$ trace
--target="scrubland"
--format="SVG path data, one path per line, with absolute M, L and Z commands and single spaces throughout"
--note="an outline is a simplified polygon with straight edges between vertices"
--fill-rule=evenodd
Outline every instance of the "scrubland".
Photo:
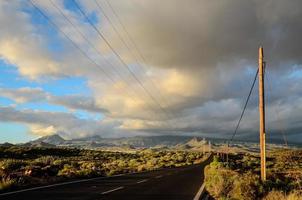
M 14 146 L 10 147 L 0 147 L 0 191 L 12 190 L 24 187 L 28 187 L 81 178 L 108 176 L 124 173 L 139 172 L 164 168 L 177 167 L 199 163 L 203 161 L 204 158 L 201 152 L 175 151 L 164 151 L 147 149 L 129 153 L 92 150 L 65 148 L 43 148 L 21 147 Z
M 205 177 L 206 189 L 212 198 L 224 200 L 253 200 L 257 199 L 270 200 L 302 200 L 302 150 L 296 150 L 284 149 L 270 152 L 267 159 L 267 181 L 261 182 L 259 177 L 260 171 L 260 158 L 256 155 L 245 153 L 247 154 L 230 154 L 228 157 L 228 163 L 225 156 L 221 157 L 215 156 L 213 161 L 205 170 Z

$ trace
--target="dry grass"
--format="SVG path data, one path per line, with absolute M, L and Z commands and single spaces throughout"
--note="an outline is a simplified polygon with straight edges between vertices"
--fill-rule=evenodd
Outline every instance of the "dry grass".
M 302 196 L 301 193 L 295 192 L 291 192 L 291 193 L 287 195 L 284 193 L 280 191 L 274 191 L 276 190 L 269 192 L 264 198 L 263 200 L 302 200 Z
M 2 178 L 2 180 L 0 182 L 0 190 L 3 190 L 11 188 L 16 182 L 14 179 L 6 178 Z

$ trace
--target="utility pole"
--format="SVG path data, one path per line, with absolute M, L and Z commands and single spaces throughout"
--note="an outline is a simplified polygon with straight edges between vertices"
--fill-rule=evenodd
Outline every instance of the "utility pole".
M 265 107 L 264 88 L 264 70 L 263 53 L 263 49 L 261 46 L 259 49 L 259 111 L 260 117 L 259 115 L 260 127 L 260 147 L 261 167 L 261 180 L 264 181 L 266 180 L 266 167 L 265 140 Z

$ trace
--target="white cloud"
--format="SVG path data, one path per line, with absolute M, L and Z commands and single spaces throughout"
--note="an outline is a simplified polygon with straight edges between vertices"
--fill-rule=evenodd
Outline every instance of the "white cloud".
M 42 136 L 52 135 L 57 133 L 57 131 L 54 126 L 50 125 L 51 126 L 42 126 L 38 124 L 32 124 L 30 125 L 29 125 L 31 133 L 35 135 Z
M 98 67 L 93 64 L 75 48 L 69 42 L 62 34 L 58 33 L 62 49 L 59 53 L 50 50 L 51 38 L 42 31 L 45 25 L 32 24 L 29 13 L 22 11 L 22 6 L 29 5 L 14 1 L 9 3 L 5 1 L 0 2 L 0 24 L 2 28 L 0 34 L 0 56 L 6 61 L 15 65 L 24 77 L 36 80 L 46 77 L 57 78 L 64 76 L 77 76 L 86 77 L 88 85 L 93 93 L 93 97 L 79 96 L 56 96 L 45 92 L 38 88 L 21 88 L 13 91 L 2 87 L 1 95 L 13 99 L 18 103 L 43 101 L 73 109 L 104 113 L 111 125 L 112 130 L 106 129 L 109 135 L 117 130 L 142 130 L 155 133 L 171 129 L 170 123 L 174 129 L 185 132 L 224 133 L 232 132 L 251 81 L 253 74 L 248 73 L 251 67 L 256 70 L 257 56 L 257 48 L 262 43 L 265 48 L 265 56 L 270 71 L 274 79 L 273 84 L 280 82 L 277 92 L 272 93 L 271 102 L 282 101 L 282 115 L 286 121 L 293 120 L 296 133 L 300 124 L 284 111 L 286 110 L 295 111 L 294 106 L 300 97 L 302 93 L 296 85 L 301 79 L 293 81 L 287 78 L 288 72 L 292 70 L 291 63 L 297 64 L 300 69 L 302 47 L 297 41 L 300 37 L 302 30 L 300 19 L 302 15 L 300 1 L 283 2 L 282 0 L 263 2 L 259 0 L 247 1 L 189 1 L 184 4 L 181 0 L 171 1 L 110 1 L 147 61 L 147 74 L 131 55 L 136 51 L 129 53 L 118 38 L 92 1 L 80 1 L 86 12 L 95 13 L 99 20 L 97 25 L 102 31 L 116 50 L 127 63 L 155 99 L 150 98 L 125 67 L 120 64 L 100 38 L 78 12 L 74 12 L 63 7 L 62 1 L 54 1 L 100 52 L 102 56 L 97 54 L 48 1 L 34 1 L 78 46 L 100 65 Z M 61 123 L 50 121 L 39 123 L 37 130 L 43 129 L 69 132 L 75 135 L 92 134 L 97 132 L 99 123 L 86 121 L 79 131 L 74 129 L 68 122 L 74 125 L 75 117 L 68 114 L 61 120 L 68 123 Z M 256 130 L 256 99 L 252 99 L 247 124 L 242 127 L 245 132 Z M 122 29 L 114 18 L 108 6 L 104 6 L 106 11 L 123 36 Z M 31 117 L 27 112 L 14 110 L 23 117 L 22 122 Z M 167 113 L 163 113 L 154 100 L 160 103 Z M 163 97 L 159 94 L 154 85 L 159 88 Z M 11 122 L 19 119 L 10 117 Z M 24 123 L 35 124 L 33 120 Z M 107 75 L 102 74 L 102 70 L 106 71 Z M 300 118 L 298 112 L 295 117 Z M 286 78 L 276 79 L 282 76 Z M 294 99 L 289 97 L 296 95 Z
M 49 102 L 47 103 L 63 106 L 69 109 L 74 110 L 82 110 L 95 113 L 104 113 L 108 112 L 107 110 L 101 107 L 95 102 L 94 98 L 87 96 L 74 95 L 56 96 L 46 92 L 43 89 L 39 88 L 22 87 L 22 88 L 15 89 L 5 88 L 0 88 L 0 93 L 2 97 L 10 98 L 10 99 L 14 100 L 17 104 L 32 102 Z

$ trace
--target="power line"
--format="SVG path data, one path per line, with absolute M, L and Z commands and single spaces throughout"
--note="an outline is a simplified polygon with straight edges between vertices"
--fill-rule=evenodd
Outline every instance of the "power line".
M 110 82 L 115 83 L 115 80 L 97 63 L 83 50 L 82 50 L 80 46 L 76 43 L 63 31 L 59 28 L 59 26 L 50 19 L 37 5 L 34 4 L 32 0 L 29 0 L 30 4 L 48 21 L 52 26 L 64 36 L 65 36 L 72 45 L 83 55 L 93 64 L 97 67 L 97 69 L 101 70 L 105 75 L 107 79 L 107 81 L 112 81 Z M 131 95 L 128 96 L 131 98 Z
M 72 26 L 77 32 L 77 33 L 81 35 L 81 36 L 102 58 L 104 58 L 105 62 L 110 66 L 111 66 L 115 73 L 122 78 L 125 83 L 127 84 L 127 81 L 121 73 L 117 70 L 113 64 L 106 59 L 105 58 L 92 42 L 90 42 L 90 41 L 79 29 L 68 17 L 69 16 L 66 16 L 62 10 L 58 5 L 53 2 L 53 0 L 49 0 L 51 3 L 58 11 Z M 137 102 L 135 98 L 134 99 L 131 95 L 127 95 L 134 101 Z M 150 106 L 151 110 L 153 109 Z M 149 114 L 151 114 L 148 110 Z M 134 93 L 135 95 L 135 90 Z
M 113 29 L 116 33 L 120 40 L 128 50 L 136 61 L 138 64 L 139 62 L 137 58 L 133 53 L 131 50 L 131 49 L 127 43 L 119 32 L 117 28 L 114 24 L 110 18 L 106 13 L 102 6 L 97 0 L 95 0 L 95 2 L 97 6 L 100 10 L 103 15 L 107 20 L 112 27 Z M 106 1 L 112 11 L 118 22 L 121 26 L 123 30 L 126 34 L 128 39 L 133 46 L 136 51 L 141 59 L 143 64 L 146 65 L 146 60 L 145 58 L 139 50 L 135 42 L 132 38 L 129 33 L 112 6 L 108 1 Z M 166 99 L 162 94 L 159 88 L 157 87 L 155 82 L 150 78 L 150 80 L 149 78 L 151 84 L 157 91 L 162 101 L 164 101 L 165 104 L 168 104 Z M 172 116 L 176 118 L 173 113 L 169 112 Z M 143 73 L 147 73 L 144 71 L 147 69 L 143 70 Z
M 105 74 L 106 78 L 114 83 L 115 82 L 104 69 L 101 68 L 99 64 L 94 61 L 86 52 L 82 50 L 80 46 L 73 41 L 67 34 L 58 27 L 58 25 L 53 22 L 52 21 L 41 9 L 32 2 L 32 0 L 29 0 L 29 1 L 34 8 L 57 30 L 62 34 L 70 41 L 73 46 L 81 52 L 81 54 L 88 58 L 88 60 L 89 60 L 96 66 Z
M 119 16 L 109 1 L 105 0 L 106 2 L 109 6 L 112 11 L 112 12 L 117 19 L 122 28 L 126 34 L 129 40 L 130 40 L 137 52 L 140 56 L 146 65 L 146 63 L 147 63 L 145 58 L 139 49 L 136 43 L 133 39 L 130 34 L 127 30 Z
M 239 119 L 234 132 L 230 140 L 230 144 L 232 142 L 234 138 L 237 133 L 238 129 L 240 125 L 240 123 L 242 119 L 246 109 L 251 95 L 258 75 L 259 69 L 257 69 L 257 71 L 255 75 L 254 79 L 248 94 L 244 107 L 242 111 Z
M 105 42 L 106 44 L 111 50 L 114 54 L 126 68 L 134 79 L 141 87 L 145 92 L 160 109 L 162 112 L 166 114 L 166 116 L 169 116 L 166 111 L 157 100 L 148 90 L 144 85 L 139 79 L 136 75 L 130 68 L 116 51 L 113 47 L 109 42 L 99 30 L 89 18 L 79 5 L 75 0 L 73 0 L 74 5 L 75 5 L 85 18 L 88 22 L 98 34 Z

